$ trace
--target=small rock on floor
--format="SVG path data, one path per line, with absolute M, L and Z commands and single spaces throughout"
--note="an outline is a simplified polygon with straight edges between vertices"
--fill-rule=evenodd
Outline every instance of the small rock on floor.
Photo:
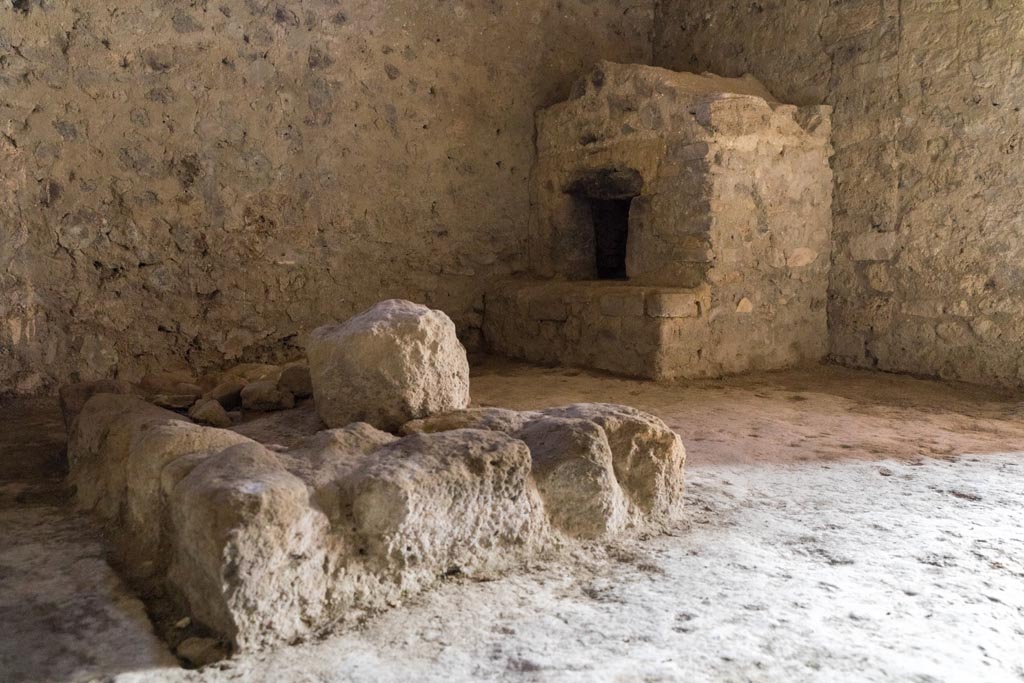
M 219 641 L 209 638 L 190 637 L 182 641 L 176 648 L 176 655 L 188 665 L 197 668 L 204 666 L 224 658 L 227 653 Z

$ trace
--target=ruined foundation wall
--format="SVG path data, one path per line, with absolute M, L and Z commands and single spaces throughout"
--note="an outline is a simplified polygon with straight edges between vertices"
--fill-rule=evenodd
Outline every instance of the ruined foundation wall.
M 652 1 L 545 0 L 425 3 L 414 0 L 310 0 L 276 3 L 255 0 L 87 2 L 27 1 L 0 5 L 0 368 L 0 391 L 42 392 L 63 381 L 118 375 L 131 380 L 154 366 L 206 366 L 291 355 L 305 332 L 326 321 L 345 318 L 381 298 L 415 299 L 450 313 L 471 346 L 480 324 L 481 290 L 490 279 L 524 269 L 535 110 L 566 98 L 573 79 L 596 60 L 649 61 Z
M 1024 4 L 1006 1 L 926 2 L 922 0 L 855 0 L 839 3 L 822 0 L 661 0 L 656 16 L 655 65 L 730 76 L 753 73 L 781 100 L 802 104 L 825 103 L 833 106 L 833 143 L 835 148 L 834 251 L 829 304 L 832 356 L 848 365 L 942 376 L 975 382 L 1017 385 L 1024 383 L 1024 210 L 1020 187 L 1024 187 L 1023 92 L 1019 86 L 1024 70 Z

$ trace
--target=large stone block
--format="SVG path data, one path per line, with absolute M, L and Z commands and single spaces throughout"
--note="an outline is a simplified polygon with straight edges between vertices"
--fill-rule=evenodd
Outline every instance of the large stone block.
M 288 472 L 273 453 L 258 443 L 240 444 L 199 462 L 174 488 L 171 499 L 171 517 L 175 535 L 169 579 L 183 595 L 195 617 L 246 650 L 308 634 L 310 623 L 322 622 L 328 602 L 325 595 L 329 581 L 324 569 L 328 546 L 325 540 L 329 526 L 325 514 L 310 506 L 308 489 L 302 480 Z
M 464 572 L 504 563 L 504 555 L 514 548 L 531 548 L 543 540 L 547 527 L 543 504 L 530 477 L 531 453 L 523 442 L 498 432 L 462 429 L 434 434 L 415 434 L 384 447 L 344 484 L 349 493 L 355 532 L 360 546 L 357 552 L 384 571 L 403 575 L 403 581 L 422 581 L 454 567 Z
M 409 420 L 466 407 L 469 401 L 469 369 L 466 351 L 457 338 L 454 323 L 442 312 L 403 300 L 388 300 L 380 303 L 342 324 L 320 327 L 309 336 L 308 353 L 313 390 L 318 411 L 327 426 L 337 427 L 363 420 L 383 429 L 394 430 Z
M 497 408 L 470 409 L 410 422 L 402 428 L 405 433 L 434 433 L 457 429 L 485 429 L 501 431 L 524 441 L 530 449 L 534 478 L 542 495 L 549 519 L 563 532 L 580 537 L 595 537 L 617 532 L 630 522 L 669 521 L 679 518 L 684 490 L 685 449 L 679 437 L 657 417 L 627 406 L 608 404 L 574 404 L 540 411 L 513 411 Z
M 617 480 L 632 503 L 645 513 L 668 519 L 678 518 L 681 514 L 684 484 L 685 449 L 679 436 L 657 417 L 631 407 L 611 404 L 582 403 L 541 411 L 547 416 L 588 420 L 600 425 L 604 429 L 611 449 L 613 466 Z
M 538 417 L 517 432 L 516 436 L 528 445 L 532 459 L 532 471 L 550 520 L 560 530 L 572 536 L 595 538 L 621 531 L 628 521 L 628 506 L 614 473 L 612 452 L 605 431 L 590 420 L 549 417 Z
M 133 443 L 140 433 L 155 426 L 188 421 L 183 416 L 155 406 L 137 397 L 125 395 L 99 394 L 89 399 L 83 407 L 78 419 L 74 421 L 68 445 L 69 481 L 75 489 L 77 502 L 80 507 L 93 512 L 109 522 L 118 520 L 125 497 L 128 458 L 133 454 Z
M 160 545 L 164 528 L 165 502 L 160 492 L 160 474 L 166 465 L 183 456 L 196 453 L 211 454 L 238 443 L 251 442 L 248 438 L 231 431 L 204 427 L 190 422 L 176 413 L 159 408 L 133 396 L 102 394 L 94 397 L 86 403 L 72 433 L 68 447 L 70 472 L 69 479 L 75 487 L 78 504 L 116 526 L 118 533 L 131 536 L 130 554 L 139 561 L 149 560 Z
M 160 494 L 160 475 L 166 465 L 183 456 L 193 454 L 215 454 L 234 445 L 253 442 L 244 436 L 229 430 L 207 427 L 180 420 L 150 423 L 133 435 L 128 456 L 125 462 L 125 482 L 123 520 L 127 532 L 135 536 L 133 552 L 148 554 L 160 545 L 166 511 L 166 502 Z

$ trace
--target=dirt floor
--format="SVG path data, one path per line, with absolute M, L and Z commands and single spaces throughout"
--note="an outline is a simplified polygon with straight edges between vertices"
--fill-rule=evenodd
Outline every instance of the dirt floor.
M 51 402 L 22 402 L 4 406 L 0 418 L 0 681 L 443 681 L 1024 681 L 1024 397 L 986 389 L 826 367 L 717 381 L 665 384 L 626 380 L 577 371 L 486 361 L 475 367 L 472 389 L 476 404 L 526 408 L 580 401 L 626 402 L 659 415 L 680 432 L 688 451 L 688 522 L 671 535 L 582 549 L 573 557 L 535 562 L 510 576 L 487 581 L 452 580 L 406 605 L 369 620 L 362 628 L 272 652 L 237 657 L 196 672 L 180 670 L 152 632 L 140 602 L 130 595 L 104 560 L 102 540 L 87 521 L 69 511 L 54 462 L 62 447 L 62 426 Z

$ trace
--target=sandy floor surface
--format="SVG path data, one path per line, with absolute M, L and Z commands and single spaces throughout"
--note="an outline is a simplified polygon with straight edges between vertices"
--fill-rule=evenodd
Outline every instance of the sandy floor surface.
M 474 681 L 1024 681 L 1024 453 L 1024 404 L 1019 397 L 970 387 L 828 368 L 677 385 L 631 381 L 570 370 L 550 370 L 490 361 L 477 367 L 472 385 L 476 403 L 523 408 L 587 400 L 629 403 L 658 414 L 681 433 L 688 448 L 688 522 L 671 535 L 582 549 L 572 557 L 537 561 L 512 575 L 488 581 L 454 580 L 349 632 L 272 652 L 241 656 L 194 673 L 174 668 L 154 637 L 140 607 L 101 559 L 101 541 L 86 522 L 67 510 L 52 470 L 38 460 L 60 451 L 59 424 L 48 406 L 7 407 L 0 433 L 0 682 L 15 681 Z
M 478 364 L 471 383 L 474 403 L 524 409 L 582 401 L 625 403 L 658 415 L 682 436 L 688 452 L 688 466 L 742 462 L 819 461 L 823 459 L 940 457 L 965 453 L 993 453 L 1024 450 L 1024 396 L 967 385 L 915 379 L 910 377 L 825 366 L 775 373 L 762 373 L 733 378 L 672 384 L 624 379 L 572 369 L 535 367 L 492 359 Z

